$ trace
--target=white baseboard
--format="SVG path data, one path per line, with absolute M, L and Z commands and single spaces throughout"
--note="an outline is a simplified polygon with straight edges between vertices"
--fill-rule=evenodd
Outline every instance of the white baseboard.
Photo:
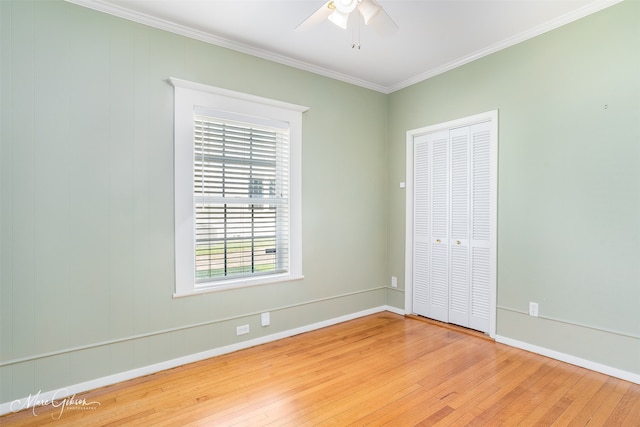
M 385 311 L 387 311 L 403 316 L 405 315 L 405 311 L 402 309 L 396 307 L 390 306 L 385 306 Z
M 496 335 L 495 340 L 500 343 L 528 351 L 568 363 L 594 371 L 635 383 L 640 385 L 640 374 L 637 374 L 612 367 L 564 353 L 509 338 L 504 336 Z
M 333 325 L 380 312 L 388 311 L 403 315 L 397 308 L 388 306 L 380 306 L 373 308 L 304 326 L 281 332 L 189 355 L 151 365 L 68 386 L 55 390 L 43 392 L 39 391 L 27 397 L 0 404 L 0 415 L 6 414 L 40 405 L 47 402 L 58 401 L 70 396 L 91 390 L 165 370 L 258 345 L 270 342 Z

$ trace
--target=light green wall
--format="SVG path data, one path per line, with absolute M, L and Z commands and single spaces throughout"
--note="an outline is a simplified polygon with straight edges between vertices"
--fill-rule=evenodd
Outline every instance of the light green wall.
M 250 323 L 252 333 L 241 339 L 253 339 L 386 304 L 386 174 L 387 96 L 379 93 L 141 25 L 60 1 L 0 1 L 2 52 L 1 228 L 1 280 L 0 403 L 152 364 L 238 342 L 234 326 Z M 171 76 L 311 107 L 303 118 L 303 280 L 173 299 L 173 89 L 165 80 Z M 261 329 L 257 312 L 271 311 L 272 325 Z
M 392 94 L 389 107 L 389 274 L 396 275 L 404 286 L 404 255 L 405 193 L 397 184 L 405 178 L 405 131 L 495 109 L 499 109 L 498 257 L 498 299 L 497 334 L 636 373 L 640 372 L 640 1 L 627 1 L 485 58 Z M 540 303 L 540 320 L 527 316 L 529 300 Z

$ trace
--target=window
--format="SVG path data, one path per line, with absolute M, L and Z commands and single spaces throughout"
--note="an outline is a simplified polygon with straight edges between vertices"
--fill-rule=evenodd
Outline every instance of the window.
M 288 271 L 288 162 L 289 131 L 287 123 L 274 123 L 270 125 L 257 125 L 250 117 L 240 121 L 224 119 L 228 115 L 221 112 L 196 108 L 194 115 L 194 195 L 195 217 L 195 257 L 196 283 L 201 283 L 239 277 L 263 274 L 282 273 Z
M 244 286 L 255 285 L 302 278 L 301 265 L 301 128 L 302 114 L 307 108 L 172 78 L 175 91 L 175 176 L 176 296 Z

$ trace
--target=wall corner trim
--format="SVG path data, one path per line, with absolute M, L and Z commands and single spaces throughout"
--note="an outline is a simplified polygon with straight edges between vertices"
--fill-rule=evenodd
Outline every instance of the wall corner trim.
M 404 310 L 396 307 L 390 306 L 385 306 L 385 311 L 387 311 L 403 316 L 406 314 Z

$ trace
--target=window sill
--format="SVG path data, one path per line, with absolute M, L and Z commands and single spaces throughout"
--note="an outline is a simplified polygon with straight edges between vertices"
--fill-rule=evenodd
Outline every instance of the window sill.
M 194 287 L 195 288 L 185 291 L 177 291 L 173 294 L 173 298 L 179 298 L 233 289 L 236 289 L 269 284 L 281 283 L 305 279 L 303 275 L 294 275 L 283 274 L 281 275 L 267 276 L 252 278 L 241 278 L 233 280 L 228 280 L 214 285 Z

